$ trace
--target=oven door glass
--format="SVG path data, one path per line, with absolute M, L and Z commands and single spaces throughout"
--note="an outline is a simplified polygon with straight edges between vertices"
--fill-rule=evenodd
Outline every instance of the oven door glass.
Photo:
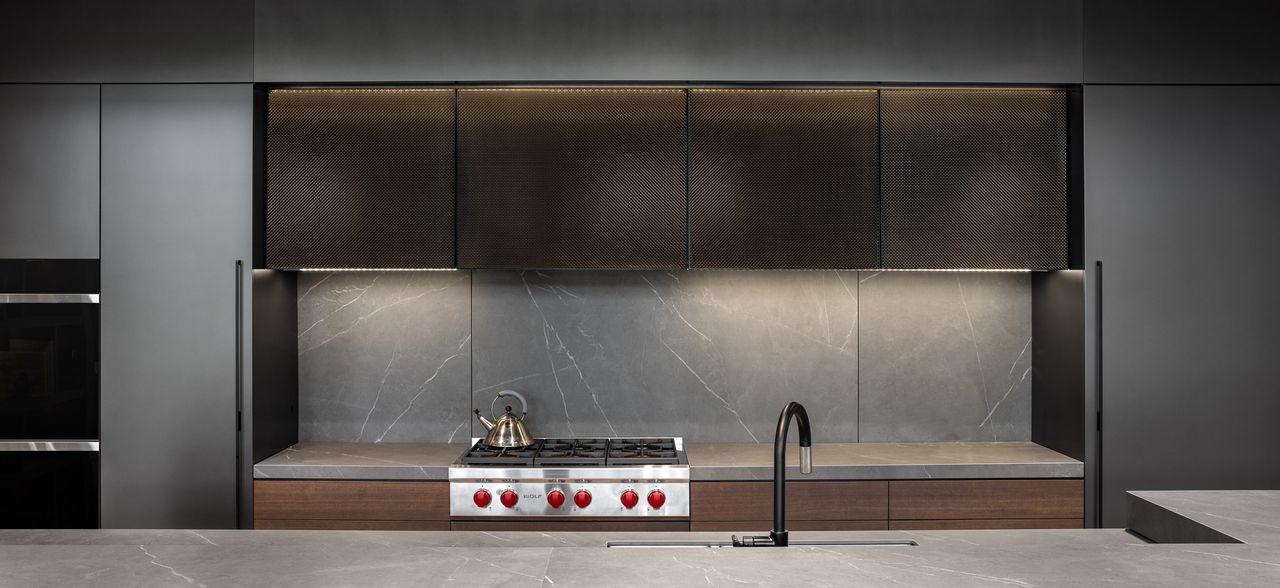
M 14 302 L 16 296 L 0 302 L 0 440 L 94 440 L 98 439 L 99 389 L 99 306 L 90 302 Z M 88 297 L 65 296 L 64 299 L 75 300 Z

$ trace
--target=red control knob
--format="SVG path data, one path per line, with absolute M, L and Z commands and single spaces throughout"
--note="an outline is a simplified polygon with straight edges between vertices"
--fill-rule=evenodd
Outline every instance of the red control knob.
M 547 501 L 550 506 L 557 509 L 563 505 L 565 501 L 565 495 L 559 490 L 551 490 L 546 497 Z
M 638 504 L 639 498 L 637 493 L 631 490 L 625 490 L 621 496 L 621 502 L 624 507 L 628 509 L 632 509 Z
M 654 509 L 659 509 L 665 504 L 665 494 L 660 490 L 653 490 L 648 495 L 647 499 L 650 506 Z
M 487 490 L 481 489 L 475 492 L 473 496 L 473 500 L 476 506 L 481 508 L 485 508 L 491 503 L 492 497 L 490 493 Z
M 580 508 L 585 509 L 591 502 L 592 498 L 590 493 L 585 490 L 579 490 L 574 497 L 575 504 Z
M 517 493 L 511 490 L 504 490 L 500 496 L 501 503 L 507 508 L 512 508 L 518 503 L 518 497 Z

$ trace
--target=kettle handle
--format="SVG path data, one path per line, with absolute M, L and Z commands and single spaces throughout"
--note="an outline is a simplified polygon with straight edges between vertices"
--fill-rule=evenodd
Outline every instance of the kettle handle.
M 521 415 L 518 420 L 523 420 L 528 412 L 528 403 L 522 394 L 513 390 L 504 390 L 497 393 L 492 403 L 491 401 L 491 415 L 492 413 L 494 403 L 499 399 L 505 397 L 512 397 L 518 400 L 521 406 Z

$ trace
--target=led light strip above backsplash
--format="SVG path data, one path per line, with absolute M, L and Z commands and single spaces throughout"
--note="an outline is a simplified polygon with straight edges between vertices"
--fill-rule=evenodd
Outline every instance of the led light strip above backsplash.
M 842 271 L 853 272 L 857 271 L 870 272 L 955 272 L 978 273 L 1015 273 L 1037 271 L 1029 269 L 1015 268 L 959 268 L 905 269 L 899 268 L 887 269 L 883 268 L 849 269 L 764 269 L 700 268 L 678 270 L 695 272 L 704 271 Z M 292 268 L 292 271 L 305 272 L 442 272 L 462 271 L 464 268 Z M 586 268 L 560 268 L 555 270 L 547 269 L 547 271 L 628 271 Z

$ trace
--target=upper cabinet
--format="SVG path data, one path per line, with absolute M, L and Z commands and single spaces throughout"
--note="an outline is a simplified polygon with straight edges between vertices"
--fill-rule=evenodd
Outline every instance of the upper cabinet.
M 99 89 L 98 85 L 0 85 L 0 259 L 18 259 L 99 258 Z
M 183 82 L 250 82 L 253 77 L 254 35 L 254 0 L 11 0 L 0 8 L 0 82 L 178 83 Z
M 518 88 L 460 89 L 458 93 L 458 266 L 465 268 L 580 268 L 673 269 L 686 267 L 686 93 L 680 88 Z
M 1052 89 L 920 89 L 884 89 L 881 94 L 881 181 L 883 220 L 883 264 L 885 268 L 1066 269 L 1069 262 L 1071 214 L 1069 151 L 1068 92 Z
M 266 265 L 277 268 L 450 268 L 455 266 L 455 159 L 454 155 L 455 95 L 453 89 L 373 88 L 365 89 L 282 89 L 269 92 L 267 122 Z
M 440 88 L 296 88 L 271 90 L 267 102 L 266 265 L 277 268 L 816 269 L 1064 269 L 1070 264 L 1073 220 L 1071 100 L 1069 90 L 1049 88 L 983 88 L 717 87 L 513 87 Z
M 689 91 L 689 218 L 690 268 L 811 268 L 828 269 L 880 267 L 880 236 L 877 133 L 877 92 L 873 90 L 839 89 L 697 89 Z

